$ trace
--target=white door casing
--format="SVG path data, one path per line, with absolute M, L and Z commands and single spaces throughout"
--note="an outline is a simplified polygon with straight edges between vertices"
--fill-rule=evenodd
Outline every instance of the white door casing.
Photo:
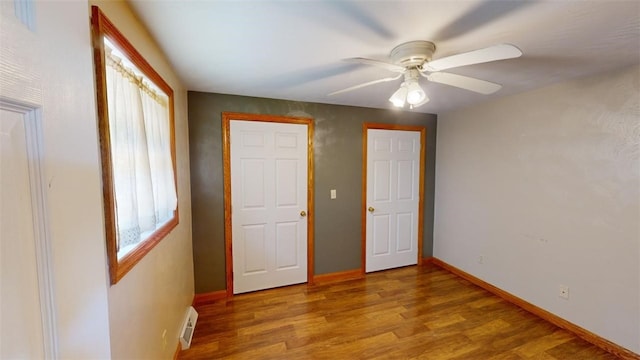
M 308 205 L 307 201 L 308 171 L 308 124 L 298 124 L 258 121 L 230 120 L 230 162 L 233 286 L 233 294 L 307 282 L 307 251 Z
M 420 215 L 419 206 L 420 202 L 421 136 L 420 131 L 389 130 L 383 129 L 367 129 L 366 146 L 366 244 L 365 272 L 369 272 L 410 265 L 418 263 L 418 246 Z
M 0 30 L 3 55 L 0 59 L 0 253 L 0 358 L 42 358 L 53 359 L 57 357 L 50 242 L 47 220 L 45 192 L 42 165 L 42 123 L 41 118 L 42 94 L 41 71 L 36 62 L 38 36 L 31 31 L 35 26 L 33 12 L 35 4 L 30 1 L 5 1 L 0 4 Z

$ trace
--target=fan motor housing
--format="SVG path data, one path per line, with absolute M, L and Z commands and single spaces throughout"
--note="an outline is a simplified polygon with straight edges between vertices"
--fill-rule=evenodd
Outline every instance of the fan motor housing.
M 411 41 L 399 45 L 392 49 L 390 53 L 390 58 L 394 64 L 406 67 L 417 67 L 431 60 L 433 54 L 436 48 L 434 43 L 427 41 Z

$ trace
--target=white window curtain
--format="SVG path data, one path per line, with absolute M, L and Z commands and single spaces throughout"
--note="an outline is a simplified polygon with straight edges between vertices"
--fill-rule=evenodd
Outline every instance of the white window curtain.
M 122 248 L 132 248 L 173 216 L 177 203 L 171 154 L 168 104 L 166 96 L 159 94 L 151 88 L 145 79 L 123 64 L 122 60 L 105 48 L 108 107 L 113 175 L 116 211 L 117 248 L 120 257 Z

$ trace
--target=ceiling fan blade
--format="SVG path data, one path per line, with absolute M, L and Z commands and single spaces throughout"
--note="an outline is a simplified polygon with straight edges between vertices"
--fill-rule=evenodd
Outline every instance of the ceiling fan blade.
M 514 45 L 508 44 L 500 44 L 468 52 L 450 56 L 428 62 L 424 67 L 427 71 L 439 71 L 463 66 L 508 59 L 520 57 L 522 55 L 522 51 Z
M 385 25 L 367 12 L 364 5 L 360 5 L 354 2 L 338 1 L 327 1 L 327 5 L 335 7 L 339 13 L 348 16 L 352 23 L 359 24 L 363 27 L 384 39 L 394 39 L 394 34 Z
M 424 75 L 428 80 L 434 82 L 452 86 L 487 95 L 494 93 L 501 89 L 501 85 L 487 81 L 451 73 L 439 72 Z
M 402 75 L 402 74 L 397 75 L 397 76 L 380 79 L 357 85 L 347 88 L 333 92 L 327 95 L 329 95 L 330 96 L 350 91 L 355 90 L 361 88 L 379 83 L 391 81 L 399 79 Z
M 402 73 L 406 70 L 405 67 L 385 62 L 366 58 L 357 57 L 353 58 L 344 59 L 344 61 L 363 64 L 370 65 L 386 69 L 393 72 L 397 72 Z
M 439 42 L 441 42 L 459 37 L 494 21 L 509 14 L 520 10 L 535 3 L 531 1 L 485 1 L 471 8 L 461 16 L 456 19 L 447 26 L 439 31 L 431 38 Z
M 258 87 L 285 88 L 297 86 L 316 81 L 341 75 L 346 74 L 360 68 L 357 64 L 336 63 L 327 65 L 311 67 L 267 78 L 262 82 L 256 82 L 255 86 Z

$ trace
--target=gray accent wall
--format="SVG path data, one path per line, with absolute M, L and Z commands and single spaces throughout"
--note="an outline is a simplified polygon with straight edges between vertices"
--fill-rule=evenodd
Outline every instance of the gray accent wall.
M 195 293 L 204 293 L 225 289 L 224 207 L 222 139 L 221 114 L 225 112 L 237 112 L 314 118 L 314 210 L 315 221 L 314 246 L 314 275 L 358 269 L 361 267 L 361 229 L 362 179 L 362 124 L 366 122 L 422 126 L 426 127 L 426 149 L 424 203 L 424 241 L 423 258 L 432 256 L 433 240 L 435 159 L 437 115 L 393 110 L 387 110 L 249 97 L 197 92 L 188 92 L 188 101 L 193 235 L 193 249 L 195 284 Z M 330 189 L 337 189 L 337 199 L 330 200 Z

